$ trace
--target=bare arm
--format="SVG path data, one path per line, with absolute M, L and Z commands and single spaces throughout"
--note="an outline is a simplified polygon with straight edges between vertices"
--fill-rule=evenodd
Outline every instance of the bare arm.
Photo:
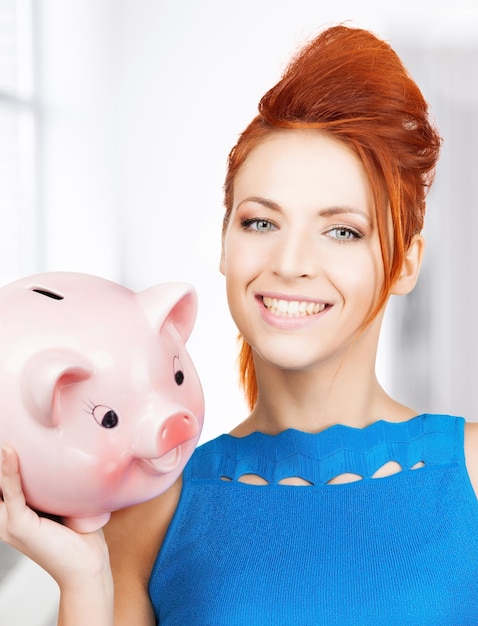
M 148 502 L 113 513 L 110 521 L 104 528 L 105 535 L 109 550 L 115 590 L 114 611 L 114 626 L 154 626 L 156 622 L 148 591 L 148 587 L 151 571 L 178 502 L 181 489 L 181 478 L 174 485 L 162 495 Z
M 467 470 L 478 498 L 478 423 L 470 423 L 465 424 L 465 451 Z
M 105 570 L 104 575 L 92 576 L 87 581 L 82 580 L 77 584 L 60 586 L 60 602 L 58 618 L 58 626 L 83 626 L 88 623 L 100 626 L 113 626 L 113 585 L 110 570 Z

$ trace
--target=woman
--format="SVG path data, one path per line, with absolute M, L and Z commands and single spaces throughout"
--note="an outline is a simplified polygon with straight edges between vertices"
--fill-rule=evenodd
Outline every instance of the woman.
M 380 328 L 388 297 L 410 293 L 418 279 L 424 246 L 422 230 L 426 197 L 442 141 L 429 121 L 427 103 L 390 46 L 367 31 L 339 26 L 325 30 L 293 60 L 280 81 L 261 100 L 258 113 L 230 153 L 225 188 L 225 213 L 220 270 L 225 275 L 229 308 L 243 340 L 240 358 L 242 382 L 252 411 L 231 433 L 198 448 L 179 482 L 156 500 L 116 513 L 105 529 L 114 581 L 115 624 L 313 625 L 466 625 L 478 623 L 478 426 L 453 416 L 422 415 L 388 396 L 375 378 L 375 361 Z M 96 625 L 112 623 L 113 583 L 101 532 L 82 537 L 35 515 L 24 505 L 14 452 L 7 450 L 4 462 L 5 503 L 1 511 L 2 537 L 35 559 L 58 580 L 61 590 L 60 623 L 69 626 L 93 620 Z

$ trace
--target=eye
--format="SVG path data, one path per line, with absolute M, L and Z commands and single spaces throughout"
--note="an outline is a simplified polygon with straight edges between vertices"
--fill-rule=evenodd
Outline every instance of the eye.
M 94 418 L 99 425 L 105 428 L 110 429 L 118 426 L 119 418 L 116 412 L 112 409 L 106 406 L 102 405 L 95 405 L 91 412 Z
M 241 226 L 244 230 L 248 230 L 263 233 L 272 231 L 277 230 L 277 227 L 270 221 L 266 219 L 252 218 L 248 219 L 241 220 Z
M 326 234 L 331 236 L 334 239 L 341 241 L 346 241 L 355 239 L 359 239 L 364 236 L 358 231 L 349 227 L 343 226 L 336 226 L 328 230 Z
M 175 356 L 173 360 L 173 364 L 174 378 L 177 385 L 179 386 L 183 384 L 185 376 L 181 360 L 180 361 L 179 357 Z

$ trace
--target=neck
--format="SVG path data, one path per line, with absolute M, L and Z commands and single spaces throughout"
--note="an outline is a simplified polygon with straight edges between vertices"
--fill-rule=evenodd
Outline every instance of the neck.
M 271 434 L 275 434 L 289 428 L 293 428 L 307 432 L 318 432 L 335 424 L 342 424 L 360 428 L 380 419 L 391 421 L 404 421 L 417 413 L 393 400 L 384 390 L 377 379 L 375 371 L 375 358 L 366 355 L 360 350 L 355 353 L 349 353 L 340 360 L 321 364 L 309 370 L 294 371 L 281 369 L 265 362 L 255 355 L 255 365 L 259 391 L 257 404 L 248 419 L 234 431 L 236 435 L 241 436 L 257 430 Z

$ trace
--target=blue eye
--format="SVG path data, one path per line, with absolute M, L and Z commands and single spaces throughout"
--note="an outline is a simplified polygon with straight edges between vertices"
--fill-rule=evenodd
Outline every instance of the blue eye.
M 340 241 L 346 241 L 354 239 L 360 239 L 363 235 L 357 231 L 348 227 L 342 226 L 336 226 L 327 231 L 327 234 L 333 238 Z
M 253 218 L 251 219 L 246 219 L 241 221 L 241 225 L 244 230 L 249 230 L 263 233 L 272 231 L 277 229 L 275 225 L 271 222 L 269 220 L 257 218 Z

